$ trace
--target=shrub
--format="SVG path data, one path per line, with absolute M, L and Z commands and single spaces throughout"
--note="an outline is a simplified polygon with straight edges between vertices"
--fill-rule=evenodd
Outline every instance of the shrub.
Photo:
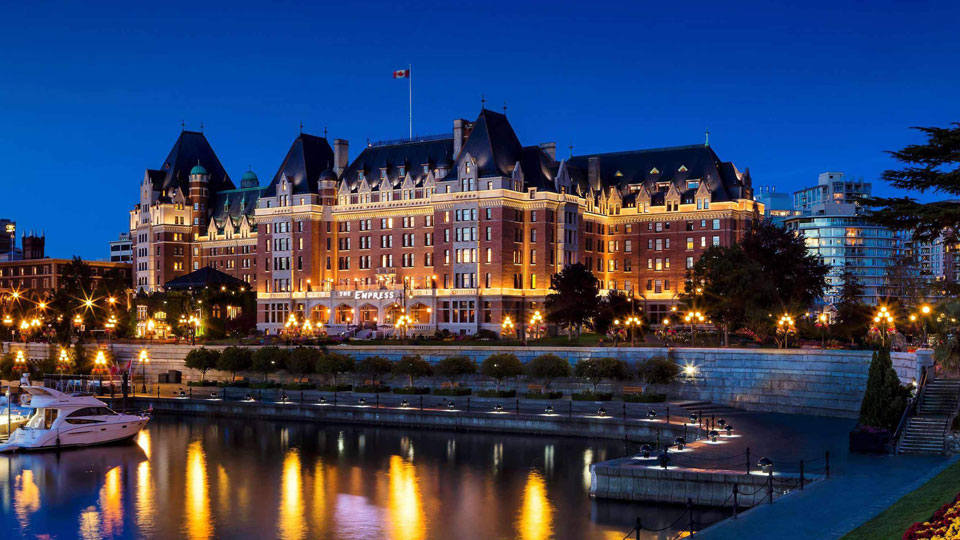
M 231 373 L 231 381 L 235 378 L 238 371 L 245 371 L 250 369 L 252 358 L 252 353 L 249 348 L 230 346 L 222 351 L 217 363 L 217 370 Z
M 370 356 L 362 359 L 357 367 L 357 371 L 372 381 L 374 386 L 379 386 L 383 376 L 391 372 L 393 365 L 387 358 L 380 356 Z
M 353 392 L 364 393 L 381 393 L 390 392 L 390 386 L 382 385 L 359 385 L 353 388 Z
M 554 379 L 568 377 L 571 375 L 571 367 L 568 361 L 554 354 L 548 353 L 535 357 L 527 364 L 526 369 L 528 377 L 543 381 L 543 385 L 545 389 L 549 388 L 550 384 Z
M 498 334 L 494 331 L 487 329 L 481 329 L 473 336 L 478 340 L 482 340 L 497 341 L 499 338 Z
M 217 383 L 217 387 L 228 387 L 247 388 L 250 386 L 250 382 L 246 380 L 232 380 L 230 381 L 221 381 Z
M 508 353 L 497 353 L 486 358 L 481 365 L 481 372 L 483 375 L 494 379 L 496 383 L 496 391 L 499 392 L 500 385 L 504 379 L 520 376 L 523 372 L 523 365 L 515 355 Z
M 355 364 L 354 359 L 344 354 L 334 353 L 329 353 L 321 356 L 317 361 L 316 372 L 324 376 L 332 378 L 333 386 L 337 386 L 337 377 L 340 375 L 353 372 L 355 369 Z
M 571 399 L 577 401 L 609 401 L 613 399 L 613 392 L 604 392 L 600 393 L 594 392 L 582 392 L 580 393 L 575 393 L 571 395 Z
M 204 381 L 206 372 L 211 369 L 215 369 L 220 356 L 218 351 L 200 347 L 189 351 L 185 357 L 184 364 L 187 368 L 193 369 L 199 371 L 201 376 L 201 381 Z
M 287 390 L 299 391 L 316 389 L 317 385 L 313 383 L 298 382 L 296 383 L 289 383 L 282 385 L 282 389 Z
M 392 392 L 396 394 L 415 395 L 421 395 L 430 393 L 430 387 L 402 387 L 400 388 L 394 388 Z
M 187 382 L 187 386 L 198 387 L 215 387 L 219 384 L 215 381 L 204 381 L 191 381 Z
M 476 392 L 479 397 L 508 398 L 512 398 L 516 397 L 516 390 L 484 390 Z
M 315 372 L 319 354 L 316 349 L 300 346 L 290 351 L 286 358 L 286 363 L 285 367 L 288 372 L 295 377 L 296 382 L 301 382 L 304 377 L 309 374 Z
M 477 371 L 477 366 L 475 362 L 465 355 L 456 355 L 444 358 L 437 363 L 435 370 L 436 374 L 442 377 L 448 381 L 453 385 L 463 376 L 475 374 Z
M 440 396 L 464 396 L 471 395 L 473 389 L 467 388 L 435 388 L 432 390 L 432 394 Z
M 560 391 L 551 391 L 549 392 L 529 392 L 524 394 L 524 398 L 528 399 L 551 400 L 556 399 L 560 399 L 563 397 L 563 393 Z
M 281 383 L 274 381 L 262 381 L 250 383 L 249 388 L 254 389 L 266 389 L 281 388 Z
M 893 431 L 896 427 L 905 408 L 909 389 L 901 386 L 899 379 L 893 368 L 888 348 L 875 351 L 870 367 L 867 384 L 860 411 L 859 424 L 882 428 Z
M 674 361 L 662 356 L 656 356 L 637 364 L 637 372 L 640 380 L 647 384 L 668 384 L 679 374 L 680 370 L 679 366 Z
M 630 393 L 622 395 L 622 399 L 624 402 L 643 403 L 657 403 L 666 401 L 666 394 L 646 393 Z
M 352 390 L 353 386 L 350 384 L 335 384 L 333 385 L 321 385 L 317 388 L 321 391 L 328 392 L 348 392 Z
M 433 373 L 433 368 L 428 362 L 424 360 L 418 355 L 405 355 L 400 360 L 393 364 L 392 370 L 395 375 L 407 376 L 408 380 L 408 386 L 412 388 L 414 378 L 429 376 Z

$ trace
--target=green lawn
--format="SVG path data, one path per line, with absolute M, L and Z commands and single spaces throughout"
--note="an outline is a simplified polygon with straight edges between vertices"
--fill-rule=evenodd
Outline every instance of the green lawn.
M 960 461 L 950 466 L 918 489 L 905 496 L 874 518 L 845 536 L 842 540 L 852 540 L 899 539 L 907 528 L 915 522 L 927 520 L 940 507 L 954 498 L 960 490 Z

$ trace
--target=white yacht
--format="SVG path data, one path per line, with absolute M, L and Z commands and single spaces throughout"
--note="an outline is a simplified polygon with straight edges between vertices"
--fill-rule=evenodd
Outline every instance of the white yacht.
M 0 452 L 8 451 L 45 449 L 94 445 L 108 443 L 132 438 L 145 426 L 149 419 L 146 415 L 121 414 L 112 410 L 103 402 L 91 396 L 73 396 L 50 388 L 31 386 L 20 388 L 31 396 L 28 404 L 23 405 L 34 411 L 28 421 L 11 435 L 5 444 L 0 444 Z

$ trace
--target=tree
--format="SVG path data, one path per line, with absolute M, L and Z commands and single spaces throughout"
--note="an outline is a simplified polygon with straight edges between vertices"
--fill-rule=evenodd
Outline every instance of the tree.
M 938 340 L 938 344 L 934 350 L 934 356 L 936 361 L 944 370 L 951 369 L 956 369 L 959 376 L 960 374 L 960 340 L 956 334 L 949 334 L 943 336 Z
M 536 357 L 529 361 L 526 367 L 526 372 L 529 377 L 543 381 L 543 386 L 545 390 L 549 389 L 550 384 L 554 379 L 568 377 L 571 375 L 571 367 L 569 361 L 554 354 L 547 353 Z
M 338 376 L 344 374 L 353 372 L 356 366 L 353 358 L 343 354 L 337 353 L 328 353 L 323 355 L 317 360 L 316 372 L 326 377 L 332 378 L 335 387 L 338 382 Z
M 252 351 L 248 348 L 231 346 L 224 349 L 221 353 L 217 363 L 218 370 L 231 373 L 231 381 L 235 380 L 237 372 L 245 371 L 250 369 L 252 362 Z
M 575 366 L 574 372 L 577 377 L 588 380 L 593 386 L 593 393 L 596 394 L 598 384 L 605 380 L 629 380 L 631 377 L 631 373 L 625 362 L 615 358 L 605 357 L 603 358 L 587 358 L 579 360 Z
M 645 384 L 667 384 L 674 380 L 680 372 L 680 369 L 676 362 L 666 357 L 660 356 L 655 356 L 645 361 L 637 363 L 637 373 L 640 380 Z
M 184 364 L 187 368 L 193 369 L 199 371 L 201 375 L 201 382 L 204 381 L 206 372 L 211 369 L 215 369 L 220 355 L 218 351 L 200 347 L 189 351 L 185 357 Z
M 295 376 L 297 382 L 301 382 L 305 376 L 315 371 L 319 354 L 316 349 L 300 346 L 289 352 L 286 359 L 286 370 L 290 373 Z
M 70 352 L 70 356 L 75 369 L 78 374 L 88 374 L 91 372 L 92 364 L 91 358 L 87 353 L 82 341 L 79 339 L 72 348 Z
M 758 298 L 760 304 L 775 309 L 781 309 L 795 312 L 804 310 L 823 294 L 829 269 L 818 257 L 807 250 L 804 238 L 788 231 L 776 223 L 759 220 L 753 222 L 740 244 L 744 257 L 744 262 L 750 262 L 757 267 L 752 269 L 760 273 L 753 276 L 754 282 L 765 284 L 772 295 L 768 299 Z
M 831 333 L 841 339 L 853 341 L 866 335 L 870 327 L 871 319 L 871 308 L 862 302 L 863 287 L 858 277 L 850 271 L 845 269 L 840 275 L 841 285 L 837 295 L 837 301 L 834 307 L 837 313 L 836 320 L 832 326 Z
M 392 363 L 385 357 L 373 355 L 363 358 L 358 365 L 357 371 L 369 378 L 374 386 L 380 386 L 382 377 L 392 371 Z
M 592 324 L 594 331 L 602 335 L 606 334 L 615 320 L 622 320 L 630 316 L 635 314 L 631 300 L 623 291 L 612 291 L 605 297 L 599 301 L 597 313 L 593 319 Z
M 546 297 L 545 305 L 547 312 L 547 320 L 566 329 L 571 340 L 575 332 L 578 336 L 583 325 L 590 321 L 597 314 L 599 303 L 599 287 L 598 280 L 586 266 L 581 263 L 576 263 L 565 267 L 562 271 L 551 276 L 551 293 Z
M 523 372 L 523 366 L 519 359 L 513 354 L 509 353 L 496 353 L 486 358 L 481 365 L 481 373 L 485 376 L 494 379 L 496 384 L 496 391 L 499 392 L 499 388 L 502 381 L 508 378 L 520 376 Z
M 960 123 L 954 123 L 947 127 L 913 127 L 927 137 L 926 143 L 910 145 L 898 151 L 886 152 L 905 166 L 901 170 L 886 170 L 881 177 L 898 189 L 960 196 Z M 953 200 L 922 203 L 911 197 L 885 198 L 873 197 L 865 200 L 864 205 L 871 208 L 870 219 L 877 224 L 896 230 L 910 231 L 915 242 L 932 242 L 943 235 L 945 244 L 955 244 L 958 240 L 957 234 L 960 229 L 960 206 Z
M 257 349 L 253 354 L 251 367 L 255 372 L 263 374 L 263 379 L 265 382 L 268 375 L 275 372 L 285 365 L 286 351 L 275 346 L 268 346 Z
M 435 370 L 436 374 L 442 377 L 451 383 L 451 385 L 455 385 L 463 376 L 475 374 L 477 371 L 477 363 L 465 355 L 456 355 L 444 358 L 437 363 Z
M 687 305 L 707 314 L 711 319 L 715 321 L 722 332 L 724 346 L 729 346 L 729 330 L 745 323 L 748 310 L 751 306 L 762 303 L 773 292 L 768 289 L 770 282 L 756 278 L 761 271 L 759 265 L 747 259 L 741 247 L 736 244 L 732 246 L 714 246 L 705 251 L 688 272 L 686 283 L 685 292 L 681 297 Z
M 406 355 L 394 364 L 392 370 L 394 374 L 404 376 L 408 378 L 408 387 L 413 387 L 413 381 L 415 377 L 421 377 L 430 376 L 433 372 L 433 367 L 428 362 L 418 355 Z
M 895 429 L 906 406 L 906 401 L 909 391 L 901 386 L 898 376 L 893 368 L 889 349 L 884 348 L 874 352 L 869 371 L 866 388 L 861 407 L 859 421 L 861 425 L 883 428 L 891 431 Z

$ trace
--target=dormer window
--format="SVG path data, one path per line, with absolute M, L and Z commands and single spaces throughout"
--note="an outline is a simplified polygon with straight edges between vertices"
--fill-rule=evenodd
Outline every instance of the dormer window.
M 668 182 L 659 182 L 658 184 L 657 182 L 657 187 L 658 191 L 666 191 L 669 189 L 670 183 Z
M 615 174 L 616 177 L 623 177 L 623 173 L 622 172 L 618 170 Z
M 380 178 L 381 180 L 385 180 L 386 178 L 386 169 L 384 168 L 382 168 L 380 172 Z
M 684 166 L 686 165 L 681 165 L 679 169 L 678 168 L 678 172 L 686 172 L 689 170 Z
M 406 173 L 406 167 L 404 166 L 400 166 L 399 169 L 399 176 L 403 177 Z
M 469 161 L 465 163 L 465 172 L 466 174 L 470 174 L 471 172 L 471 165 Z
M 429 173 L 429 164 L 423 164 L 422 170 L 423 168 L 423 174 L 425 175 Z
M 690 189 L 698 189 L 700 184 L 699 180 L 688 180 L 687 183 L 687 188 Z
M 654 174 L 658 174 L 661 172 L 655 167 L 651 169 L 650 174 L 656 175 Z

